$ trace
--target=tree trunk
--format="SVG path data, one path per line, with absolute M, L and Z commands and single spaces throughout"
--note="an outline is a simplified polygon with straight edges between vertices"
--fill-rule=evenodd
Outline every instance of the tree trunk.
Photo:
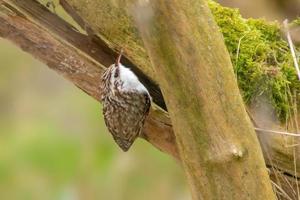
M 275 199 L 262 154 L 255 132 L 247 115 L 235 78 L 229 55 L 220 32 L 207 5 L 204 0 L 191 0 L 187 1 L 177 0 L 168 1 L 164 0 L 154 0 L 148 3 L 141 3 L 137 1 L 131 6 L 134 11 L 133 15 L 140 32 L 154 68 L 165 98 L 170 115 L 181 159 L 192 190 L 193 199 L 221 199 L 228 200 L 253 199 L 258 200 Z

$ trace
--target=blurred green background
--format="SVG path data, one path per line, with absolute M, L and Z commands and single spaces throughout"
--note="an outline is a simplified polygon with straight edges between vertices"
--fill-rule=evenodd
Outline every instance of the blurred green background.
M 138 139 L 128 153 L 123 153 L 116 145 L 105 127 L 99 103 L 94 100 L 50 69 L 7 41 L 0 39 L 0 200 L 95 200 L 153 200 L 186 200 L 190 198 L 183 172 L 178 163 L 168 156 L 160 152 L 143 140 Z

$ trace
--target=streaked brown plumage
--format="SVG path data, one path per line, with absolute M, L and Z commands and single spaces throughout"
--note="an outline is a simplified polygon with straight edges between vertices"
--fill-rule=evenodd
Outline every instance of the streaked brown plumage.
M 121 52 L 115 64 L 111 65 L 104 73 L 101 80 L 101 92 L 102 90 L 101 98 L 103 105 L 103 113 L 106 125 L 109 131 L 112 135 L 116 143 L 120 146 L 123 151 L 127 151 L 141 132 L 151 104 L 151 98 L 147 90 L 130 69 L 127 68 L 120 63 Z

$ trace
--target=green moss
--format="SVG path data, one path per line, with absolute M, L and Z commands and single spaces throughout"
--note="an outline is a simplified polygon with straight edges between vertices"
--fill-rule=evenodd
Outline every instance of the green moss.
M 245 102 L 248 104 L 255 99 L 258 95 L 266 94 L 274 107 L 280 119 L 283 120 L 289 117 L 291 108 L 291 94 L 295 91 L 299 91 L 300 87 L 300 83 L 297 77 L 288 45 L 282 38 L 279 24 L 275 22 L 268 22 L 262 19 L 243 19 L 237 9 L 225 8 L 214 2 L 210 1 L 209 6 L 222 33 L 233 64 L 235 73 Z
M 299 26 L 300 24 L 300 17 L 296 18 L 296 19 L 292 21 L 292 25 L 295 25 Z

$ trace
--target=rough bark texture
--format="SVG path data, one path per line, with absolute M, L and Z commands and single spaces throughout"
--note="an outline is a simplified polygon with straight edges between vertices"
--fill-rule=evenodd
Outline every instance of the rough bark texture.
M 254 199 L 258 200 L 275 199 L 262 154 L 255 132 L 247 115 L 235 78 L 229 55 L 221 35 L 206 2 L 202 0 L 191 0 L 187 1 L 177 0 L 168 1 L 164 0 L 154 0 L 148 3 L 140 3 L 136 0 L 133 6 L 137 12 L 133 14 L 154 67 L 168 107 L 181 159 L 192 190 L 193 199 L 222 199 L 227 200 Z
M 160 107 L 164 107 L 164 102 L 156 82 L 157 79 L 146 54 L 141 40 L 133 24 L 132 18 L 127 15 L 123 4 L 117 4 L 112 0 L 107 0 L 91 1 L 87 4 L 87 0 L 63 0 L 69 7 L 69 12 L 73 17 L 74 13 L 82 20 L 76 20 L 86 31 L 89 35 L 80 34 L 77 30 L 33 0 L 0 0 L 0 36 L 8 39 L 12 41 L 21 48 L 48 65 L 49 67 L 63 75 L 77 86 L 90 95 L 97 99 L 101 91 L 98 90 L 98 80 L 104 68 L 114 62 L 115 57 L 115 53 L 114 49 L 125 48 L 125 52 L 128 59 L 121 61 L 131 67 L 152 93 L 153 98 Z M 294 189 L 289 185 L 294 185 L 295 180 L 293 176 L 299 177 L 300 167 L 299 159 L 300 154 L 293 155 L 293 149 L 286 147 L 292 137 L 274 136 L 269 134 L 260 139 L 262 144 L 266 144 L 264 150 L 264 156 L 268 167 L 275 171 L 279 171 L 282 175 L 282 179 L 291 181 L 292 183 L 285 181 L 281 184 L 287 188 L 287 193 L 291 194 Z M 178 153 L 175 142 L 175 138 L 170 120 L 167 113 L 158 107 L 153 107 L 144 128 L 143 137 L 156 147 L 178 159 Z M 292 163 L 296 157 L 296 166 Z M 273 177 L 275 181 L 280 179 Z M 269 140 L 267 144 L 263 141 Z

